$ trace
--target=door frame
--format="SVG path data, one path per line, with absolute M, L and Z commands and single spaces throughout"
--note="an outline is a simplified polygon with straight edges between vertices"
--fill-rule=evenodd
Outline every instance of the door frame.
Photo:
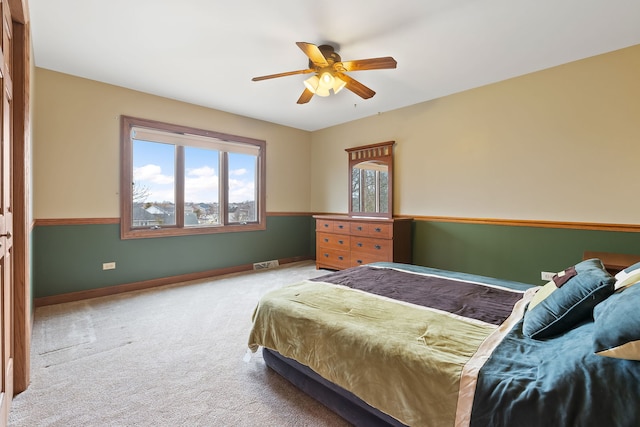
M 12 124 L 12 159 L 13 255 L 13 363 L 13 389 L 14 395 L 23 391 L 28 387 L 30 379 L 30 360 L 32 313 L 31 256 L 31 237 L 33 229 L 31 191 L 31 107 L 30 103 L 32 66 L 31 59 L 31 37 L 28 7 L 28 0 L 2 0 L 8 3 L 11 13 L 13 38 L 12 55 L 13 71 L 12 69 L 13 92 L 12 107 L 13 111 Z

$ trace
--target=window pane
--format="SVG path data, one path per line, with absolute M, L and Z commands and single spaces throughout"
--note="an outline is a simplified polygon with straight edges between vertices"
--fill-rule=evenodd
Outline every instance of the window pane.
M 185 226 L 212 225 L 221 225 L 221 220 L 219 209 L 219 151 L 192 147 L 185 147 L 185 186 L 184 219 Z
M 133 180 L 132 203 L 132 227 L 150 227 L 176 224 L 175 215 L 175 146 L 170 144 L 133 140 Z
M 353 166 L 352 171 L 352 195 L 351 193 L 352 201 L 352 212 L 361 212 L 361 175 L 362 169 Z
M 379 188 L 380 193 L 379 198 L 380 207 L 379 211 L 385 213 L 389 213 L 388 200 L 388 172 L 379 172 L 379 181 L 380 179 Z
M 256 192 L 257 186 L 256 182 L 257 172 L 257 157 L 252 155 L 233 153 L 228 153 L 228 222 L 233 223 L 254 222 L 258 220 L 257 211 Z
M 375 170 L 365 169 L 364 172 L 364 182 L 363 191 L 364 189 L 363 200 L 364 204 L 363 209 L 364 212 L 378 212 L 377 205 L 377 174 Z

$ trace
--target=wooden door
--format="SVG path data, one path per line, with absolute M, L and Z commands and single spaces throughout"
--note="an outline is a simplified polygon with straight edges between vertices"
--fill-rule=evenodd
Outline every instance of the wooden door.
M 9 412 L 13 391 L 13 289 L 12 234 L 13 230 L 12 213 L 12 121 L 11 110 L 12 90 L 11 67 L 11 40 L 12 20 L 7 1 L 3 0 L 1 4 L 2 14 L 2 51 L 0 57 L 0 75 L 1 79 L 0 112 L 0 210 L 0 351 L 1 358 L 0 401 L 0 425 L 7 425 Z

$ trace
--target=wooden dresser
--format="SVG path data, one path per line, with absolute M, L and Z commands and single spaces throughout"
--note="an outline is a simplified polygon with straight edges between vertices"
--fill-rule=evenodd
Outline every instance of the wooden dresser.
M 382 261 L 406 263 L 412 263 L 412 242 L 411 238 L 412 218 L 379 219 L 351 217 L 344 215 L 315 215 L 316 225 L 316 267 L 338 270 L 369 263 Z

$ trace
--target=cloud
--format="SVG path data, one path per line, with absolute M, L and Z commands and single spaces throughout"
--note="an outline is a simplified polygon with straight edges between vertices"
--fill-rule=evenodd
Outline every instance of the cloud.
M 256 197 L 255 192 L 255 183 L 252 181 L 244 181 L 240 180 L 230 179 L 229 182 L 229 201 L 233 203 L 237 203 L 246 201 L 255 200 Z
M 207 166 L 186 170 L 185 185 L 185 201 L 190 202 L 210 202 L 217 201 L 218 193 L 219 178 L 216 174 L 214 169 Z
M 165 201 L 173 202 L 175 198 L 174 185 L 174 177 L 171 175 L 164 175 L 160 166 L 152 164 L 147 164 L 133 169 L 133 177 L 134 181 L 141 192 L 148 192 L 144 201 L 160 202 Z
M 244 175 L 247 173 L 247 169 L 245 168 L 238 168 L 240 169 L 231 170 L 229 173 L 230 176 L 239 176 Z
M 174 177 L 170 175 L 163 175 L 161 167 L 157 165 L 151 164 L 146 165 L 133 169 L 133 177 L 134 181 L 144 181 L 155 184 L 172 184 L 174 181 Z
M 215 176 L 215 170 L 212 168 L 208 166 L 204 166 L 199 168 L 187 169 L 186 173 L 188 177 L 189 176 L 195 176 L 202 177 L 211 176 Z

